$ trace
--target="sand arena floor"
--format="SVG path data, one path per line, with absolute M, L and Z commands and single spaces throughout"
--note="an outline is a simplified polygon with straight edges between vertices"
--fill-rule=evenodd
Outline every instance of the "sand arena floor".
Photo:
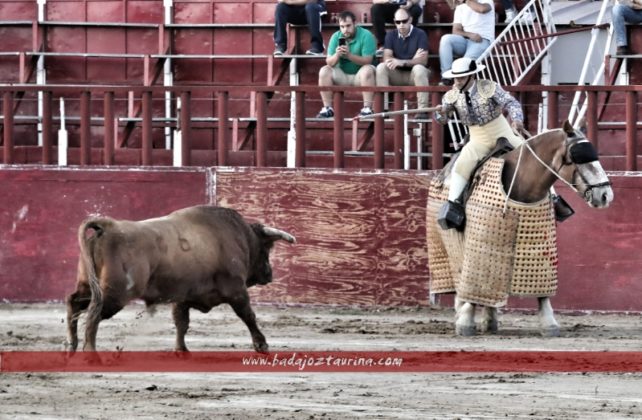
M 573 419 L 642 418 L 642 373 L 298 373 L 294 374 L 270 373 L 0 373 L 0 418 L 95 419 L 134 418 L 211 419 L 372 419 L 540 418 Z M 272 351 L 389 350 L 595 350 L 642 351 L 642 318 L 638 315 L 587 314 L 579 315 L 558 315 L 563 334 L 555 339 L 538 336 L 536 315 L 528 313 L 502 313 L 499 334 L 464 338 L 454 335 L 452 308 L 380 309 L 317 308 L 254 306 L 258 321 Z M 0 304 L 0 347 L 1 351 L 24 350 L 63 350 L 66 331 L 64 306 L 60 304 Z M 132 304 L 112 319 L 101 323 L 98 338 L 98 350 L 172 350 L 174 341 L 174 329 L 168 306 L 159 306 L 156 315 L 150 316 L 141 305 Z M 252 350 L 248 330 L 228 306 L 221 306 L 206 314 L 191 311 L 192 322 L 187 335 L 187 345 L 192 351 Z

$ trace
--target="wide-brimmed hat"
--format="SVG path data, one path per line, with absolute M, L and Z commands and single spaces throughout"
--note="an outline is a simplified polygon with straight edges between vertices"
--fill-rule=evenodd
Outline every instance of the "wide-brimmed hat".
M 461 77 L 477 73 L 485 69 L 485 65 L 481 64 L 478 65 L 475 61 L 470 58 L 466 57 L 462 57 L 454 61 L 451 69 L 443 73 L 442 77 L 450 79 L 450 78 Z

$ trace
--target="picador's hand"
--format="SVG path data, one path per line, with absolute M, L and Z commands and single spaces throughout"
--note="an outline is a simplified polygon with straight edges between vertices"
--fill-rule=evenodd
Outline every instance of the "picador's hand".
M 523 122 L 519 121 L 512 121 L 511 126 L 514 131 L 519 134 L 523 134 L 524 132 L 524 127 Z

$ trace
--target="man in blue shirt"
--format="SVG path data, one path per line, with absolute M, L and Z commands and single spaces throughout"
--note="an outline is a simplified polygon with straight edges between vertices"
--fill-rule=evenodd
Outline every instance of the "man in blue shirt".
M 426 66 L 428 61 L 428 39 L 426 33 L 412 25 L 410 16 L 407 10 L 400 8 L 395 12 L 394 21 L 397 29 L 387 32 L 384 45 L 383 59 L 376 69 L 376 86 L 428 86 L 429 72 Z M 428 108 L 428 92 L 417 92 L 418 108 Z M 421 113 L 415 116 L 419 119 L 428 119 L 427 113 Z

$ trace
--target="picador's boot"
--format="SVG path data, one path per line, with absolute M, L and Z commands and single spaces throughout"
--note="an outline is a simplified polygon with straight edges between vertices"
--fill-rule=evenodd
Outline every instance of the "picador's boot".
M 560 196 L 555 194 L 551 196 L 553 204 L 555 216 L 556 221 L 562 222 L 570 217 L 575 213 L 571 206 Z
M 438 213 L 437 217 L 437 221 L 441 228 L 445 230 L 455 228 L 460 231 L 464 230 L 465 220 L 465 210 L 463 205 L 457 201 L 450 201 L 450 200 L 443 204 Z

